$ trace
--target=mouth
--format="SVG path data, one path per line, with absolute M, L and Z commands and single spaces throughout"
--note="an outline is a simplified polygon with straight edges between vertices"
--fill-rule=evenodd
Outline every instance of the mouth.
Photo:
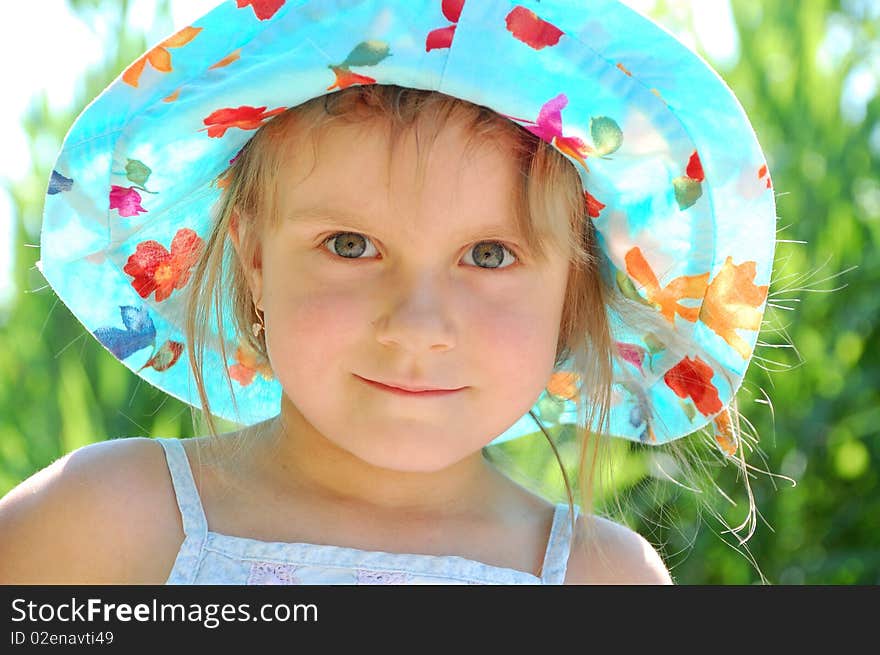
M 463 391 L 466 387 L 451 389 L 446 388 L 424 387 L 410 387 L 402 385 L 401 386 L 382 383 L 355 375 L 355 376 L 365 383 L 377 389 L 390 393 L 399 395 L 405 397 L 420 397 L 424 398 L 449 396 Z

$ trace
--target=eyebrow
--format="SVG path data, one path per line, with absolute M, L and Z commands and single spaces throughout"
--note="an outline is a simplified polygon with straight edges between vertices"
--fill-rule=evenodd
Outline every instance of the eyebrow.
M 299 224 L 310 225 L 345 224 L 353 228 L 369 231 L 379 221 L 368 219 L 356 213 L 345 210 L 315 207 L 296 210 L 287 216 L 287 219 Z M 489 237 L 510 238 L 522 238 L 520 231 L 515 225 L 507 225 L 499 223 L 479 225 L 474 227 L 468 226 L 469 238 Z

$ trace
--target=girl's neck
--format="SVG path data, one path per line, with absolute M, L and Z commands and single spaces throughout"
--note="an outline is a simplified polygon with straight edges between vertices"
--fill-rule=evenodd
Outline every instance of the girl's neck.
M 263 424 L 261 436 L 252 452 L 253 467 L 260 479 L 270 483 L 277 494 L 293 498 L 312 497 L 353 509 L 361 508 L 374 513 L 405 514 L 439 518 L 502 511 L 504 495 L 510 498 L 515 487 L 520 495 L 523 491 L 482 457 L 480 450 L 440 470 L 424 472 L 401 471 L 375 466 L 336 445 L 303 420 L 298 412 L 283 414 Z

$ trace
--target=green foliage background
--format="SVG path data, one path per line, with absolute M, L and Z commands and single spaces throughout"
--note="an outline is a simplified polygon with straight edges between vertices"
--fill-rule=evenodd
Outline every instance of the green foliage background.
M 761 451 L 748 459 L 756 467 L 795 479 L 796 485 L 759 472 L 750 482 L 760 516 L 749 548 L 767 582 L 786 584 L 879 584 L 880 576 L 880 495 L 877 490 L 880 448 L 880 350 L 877 346 L 880 268 L 880 97 L 874 95 L 862 120 L 850 121 L 840 112 L 845 80 L 852 71 L 863 70 L 880 81 L 880 7 L 869 1 L 759 2 L 732 0 L 740 42 L 740 58 L 731 68 L 718 68 L 749 114 L 767 155 L 777 196 L 779 221 L 777 258 L 765 331 L 743 387 L 740 408 L 761 437 Z M 90 72 L 82 82 L 72 111 L 59 111 L 38 95 L 21 127 L 32 142 L 32 168 L 20 183 L 3 182 L 13 199 L 15 215 L 15 282 L 19 291 L 0 316 L 0 495 L 65 453 L 91 442 L 126 436 L 192 436 L 190 409 L 143 383 L 104 350 L 58 300 L 36 269 L 42 204 L 49 174 L 63 137 L 79 110 L 150 44 L 127 24 L 129 2 L 71 1 L 70 5 L 87 20 L 98 10 L 112 23 L 117 37 L 102 66 Z M 657 475 L 657 454 L 619 444 L 614 493 L 623 493 L 651 487 L 651 494 L 633 494 L 627 514 L 630 525 L 660 547 L 680 584 L 749 584 L 763 581 L 756 567 L 718 535 L 723 526 L 704 512 L 711 505 L 730 526 L 744 521 L 748 500 L 732 466 L 718 470 L 716 482 L 736 505 L 719 495 L 699 499 Z M 554 467 L 541 440 L 524 440 L 508 452 L 532 457 L 537 475 L 544 475 Z M 660 1 L 652 14 L 667 25 L 680 26 L 691 18 Z M 837 56 L 828 55 L 827 33 L 836 47 L 844 35 L 852 43 Z M 170 28 L 168 1 L 158 3 L 160 15 Z

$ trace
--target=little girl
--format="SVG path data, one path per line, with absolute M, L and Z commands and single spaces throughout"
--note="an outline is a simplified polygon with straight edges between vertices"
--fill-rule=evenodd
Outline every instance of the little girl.
M 658 445 L 707 427 L 726 456 L 742 458 L 736 414 L 728 411 L 751 358 L 766 300 L 773 254 L 775 211 L 767 168 L 751 127 L 732 94 L 707 65 L 653 23 L 616 2 L 413 1 L 231 0 L 147 52 L 86 109 L 71 130 L 49 182 L 40 268 L 61 299 L 112 354 L 148 382 L 203 410 L 210 435 L 190 440 L 123 438 L 76 450 L 21 484 L 0 501 L 0 583 L 358 584 L 363 583 L 500 584 L 670 583 L 664 561 L 642 536 L 589 511 L 597 445 L 609 435 Z M 577 504 L 563 467 L 568 502 L 551 501 L 516 482 L 486 456 L 486 447 L 537 432 L 552 446 L 573 428 L 580 451 Z M 212 415 L 236 422 L 243 428 L 219 435 Z

